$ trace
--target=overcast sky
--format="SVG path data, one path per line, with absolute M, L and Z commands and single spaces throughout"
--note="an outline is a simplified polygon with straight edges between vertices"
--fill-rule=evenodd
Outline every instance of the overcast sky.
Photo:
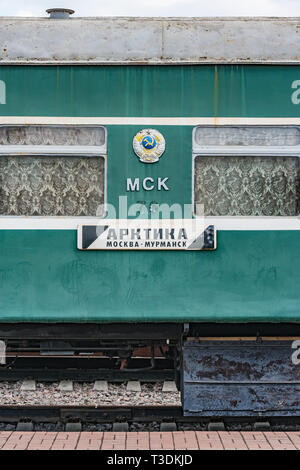
M 0 16 L 47 16 L 45 12 L 46 8 L 59 7 L 73 8 L 76 12 L 74 16 L 169 16 L 300 16 L 300 0 L 0 0 Z

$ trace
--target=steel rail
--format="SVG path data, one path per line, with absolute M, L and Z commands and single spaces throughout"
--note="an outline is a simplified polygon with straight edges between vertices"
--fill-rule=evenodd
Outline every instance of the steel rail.
M 181 406 L 84 406 L 67 406 L 63 405 L 59 406 L 36 406 L 8 405 L 6 406 L 0 406 L 0 422 L 5 422 L 10 423 L 22 421 L 30 421 L 35 423 L 60 422 L 64 423 L 78 421 L 89 423 L 93 423 L 97 422 L 108 423 L 118 421 L 130 422 L 133 421 L 148 422 L 179 419 L 184 419 Z
M 209 423 L 218 421 L 223 423 L 231 429 L 239 429 L 242 424 L 252 428 L 253 424 L 258 422 L 267 423 L 271 430 L 279 426 L 284 426 L 290 430 L 299 429 L 300 421 L 300 416 L 287 416 L 275 417 L 262 416 L 260 417 L 251 415 L 247 416 L 204 416 L 200 417 L 184 416 L 182 406 L 176 406 L 99 406 L 66 406 L 66 405 L 42 406 L 2 405 L 0 408 L 0 425 L 9 424 L 30 423 L 33 428 L 34 425 L 57 424 L 65 425 L 71 423 L 76 423 L 81 426 L 93 424 L 109 424 L 120 423 L 129 424 L 133 423 L 149 425 L 154 423 L 158 424 L 167 423 L 172 423 L 176 425 L 180 425 L 197 424 L 205 426 Z

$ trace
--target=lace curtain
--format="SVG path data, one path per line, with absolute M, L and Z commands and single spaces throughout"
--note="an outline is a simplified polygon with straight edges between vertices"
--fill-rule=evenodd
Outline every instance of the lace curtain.
M 105 142 L 105 132 L 103 127 L 79 126 L 31 126 L 0 126 L 0 145 L 62 145 L 71 146 L 75 145 L 90 146 L 102 146 Z
M 299 214 L 300 208 L 300 188 L 299 175 L 300 171 L 299 158 L 295 157 L 224 156 L 210 157 L 197 156 L 195 160 L 195 173 L 194 180 L 195 204 L 204 204 L 204 215 L 209 216 L 294 216 Z
M 41 156 L 5 156 L 0 158 L 0 215 L 47 216 L 95 216 L 97 207 L 104 202 L 104 157 L 63 157 L 55 156 L 51 157 Z
M 200 126 L 195 129 L 194 142 L 199 145 L 204 146 L 208 145 L 223 146 L 294 146 L 300 144 L 300 127 L 282 126 L 216 126 Z

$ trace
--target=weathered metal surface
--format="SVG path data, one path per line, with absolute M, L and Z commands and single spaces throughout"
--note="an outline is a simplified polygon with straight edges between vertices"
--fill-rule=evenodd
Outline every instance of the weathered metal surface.
M 100 18 L 75 18 L 56 21 L 48 18 L 0 18 L 0 62 L 5 63 L 57 63 L 62 62 L 89 63 L 255 63 L 297 63 L 300 57 L 298 32 L 300 27 L 300 18 L 142 18 L 102 17 Z
M 184 343 L 183 364 L 183 407 L 185 416 L 238 416 L 266 415 L 271 416 L 292 415 L 300 416 L 300 367 L 292 362 L 292 341 L 267 341 L 263 342 L 247 341 L 204 341 L 198 342 L 188 341 Z
M 0 321 L 5 322 L 129 322 L 214 322 L 286 322 L 299 321 L 300 250 L 299 235 L 300 219 L 292 218 L 214 218 L 218 233 L 218 249 L 214 252 L 169 253 L 105 252 L 79 252 L 76 247 L 76 230 L 78 223 L 73 218 L 39 219 L 31 218 L 1 218 L 0 243 Z M 262 119 L 280 126 L 287 119 L 299 120 L 299 105 L 293 104 L 292 97 L 296 90 L 291 86 L 299 77 L 299 66 L 240 65 L 198 66 L 66 66 L 57 67 L 4 65 L 1 69 L 0 79 L 6 84 L 6 104 L 0 105 L 1 123 L 14 122 L 16 126 L 25 121 L 37 125 L 41 122 L 76 124 L 89 121 L 107 125 L 108 147 L 107 170 L 107 202 L 119 208 L 119 196 L 127 196 L 128 207 L 141 201 L 149 210 L 152 204 L 191 204 L 193 191 L 192 184 L 192 123 L 219 122 L 219 116 L 226 116 L 235 122 L 239 119 L 261 124 Z M 139 130 L 152 126 L 154 118 L 155 124 L 166 140 L 166 149 L 161 161 L 152 165 L 142 164 L 134 154 L 131 140 Z M 171 191 L 126 191 L 126 177 L 143 179 L 150 176 L 154 178 L 169 177 Z M 107 334 L 113 335 L 115 329 L 109 326 Z M 155 334 L 154 326 L 149 334 Z
M 172 126 L 181 129 L 186 125 L 191 126 L 203 124 L 257 125 L 280 126 L 300 124 L 300 104 L 295 104 L 300 94 L 300 81 L 295 90 L 292 86 L 300 76 L 300 66 L 238 65 L 199 66 L 195 65 L 127 66 L 86 66 L 82 65 L 53 67 L 43 66 L 15 66 L 5 65 L 0 68 L 0 80 L 6 85 L 5 104 L 0 105 L 1 125 L 12 124 L 17 127 L 22 124 L 45 125 L 73 125 L 78 127 L 84 125 L 118 125 L 124 127 L 134 125 L 139 126 L 130 130 L 130 141 L 126 142 L 132 152 L 132 140 L 136 132 L 147 127 L 157 127 L 166 140 L 166 149 L 161 161 L 167 162 L 167 153 L 170 145 L 162 126 Z M 238 140 L 236 132 L 231 139 L 231 146 Z M 192 136 L 186 142 L 180 139 L 181 144 L 190 146 Z M 263 144 L 263 139 L 257 135 L 257 145 Z M 112 132 L 108 129 L 107 140 L 111 140 Z M 177 139 L 180 131 L 176 131 Z M 197 146 L 202 142 L 198 139 Z

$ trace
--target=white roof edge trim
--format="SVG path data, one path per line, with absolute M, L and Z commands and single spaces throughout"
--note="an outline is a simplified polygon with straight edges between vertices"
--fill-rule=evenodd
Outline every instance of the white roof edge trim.
M 284 17 L 280 16 L 202 16 L 183 16 L 179 17 L 173 16 L 152 16 L 154 17 L 146 16 L 147 17 L 139 16 L 90 16 L 80 17 L 76 15 L 64 20 L 67 21 L 76 21 L 80 20 L 89 21 L 100 20 L 105 21 L 109 20 L 120 21 L 124 20 L 129 21 L 169 21 L 209 21 L 211 22 L 222 21 L 283 21 L 287 22 L 292 21 L 300 21 L 300 16 L 288 16 Z M 26 16 L 0 16 L 0 20 L 38 21 L 48 21 L 51 19 L 47 16 L 40 17 L 36 16 L 32 17 Z
M 140 116 L 132 117 L 124 116 L 120 117 L 116 116 L 102 116 L 97 117 L 69 116 L 0 116 L 0 125 L 91 125 L 98 125 L 102 126 L 111 125 L 169 125 L 204 126 L 208 125 L 213 126 L 242 126 L 246 125 L 255 126 L 300 126 L 300 117 L 269 117 L 265 118 L 225 117 L 170 117 Z

